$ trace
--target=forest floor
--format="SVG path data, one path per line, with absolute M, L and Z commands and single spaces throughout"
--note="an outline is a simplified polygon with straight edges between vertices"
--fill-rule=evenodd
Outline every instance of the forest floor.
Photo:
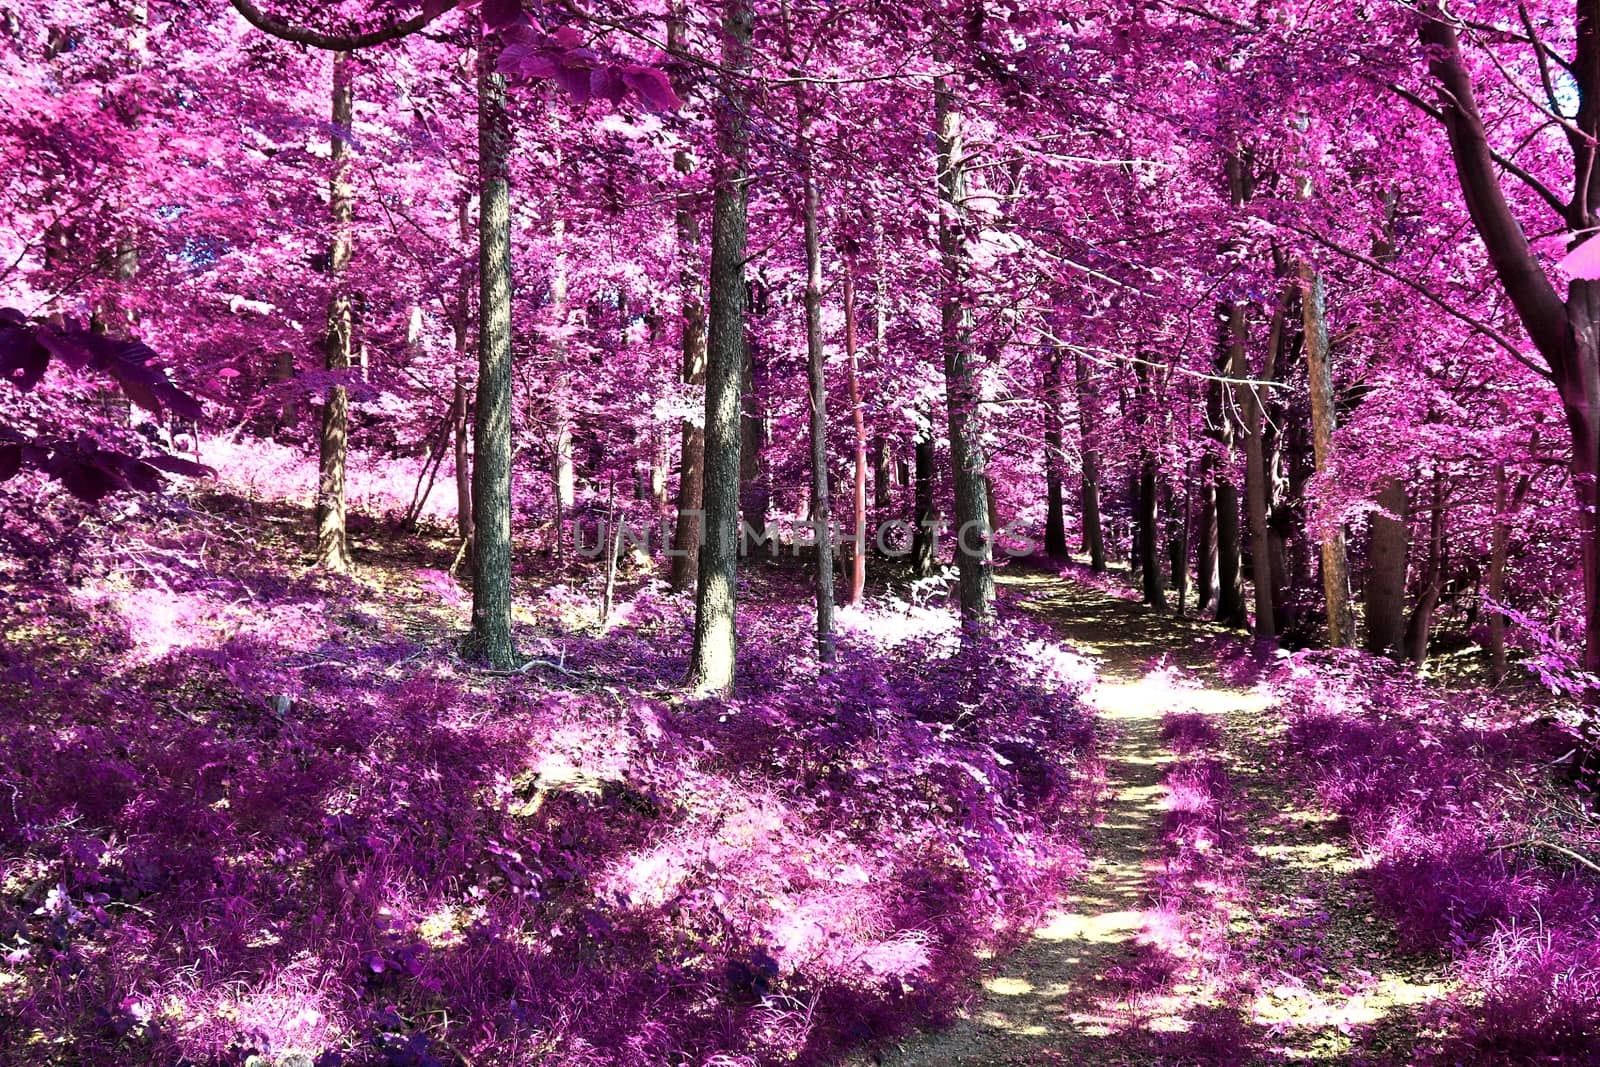
M 1066 900 L 1019 951 L 993 961 L 980 998 L 950 1029 L 918 1035 L 882 1056 L 893 1067 L 947 1065 L 1406 1062 L 1425 1035 L 1424 1008 L 1447 994 L 1434 961 L 1402 954 L 1358 875 L 1361 865 L 1339 823 L 1282 773 L 1282 721 L 1266 689 L 1225 677 L 1216 664 L 1218 643 L 1238 640 L 1210 623 L 1162 615 L 1067 578 L 1024 573 L 1000 578 L 1022 607 L 1048 620 L 1073 646 L 1096 661 L 1099 678 L 1088 699 L 1115 738 L 1107 748 L 1104 811 L 1091 843 L 1091 862 Z M 1173 811 L 1198 808 L 1217 834 L 1187 839 Z M 1196 803 L 1193 770 L 1197 759 L 1222 768 Z M 1196 733 L 1213 738 L 1210 756 L 1191 743 Z

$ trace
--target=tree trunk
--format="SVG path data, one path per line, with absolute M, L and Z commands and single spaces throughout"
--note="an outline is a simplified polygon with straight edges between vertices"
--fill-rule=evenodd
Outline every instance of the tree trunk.
M 1196 584 L 1195 611 L 1198 616 L 1210 606 L 1215 588 L 1215 577 L 1217 564 L 1216 537 L 1215 457 L 1208 450 L 1199 461 L 1200 504 L 1198 522 L 1196 557 Z
M 1334 458 L 1333 434 L 1336 422 L 1322 276 L 1310 263 L 1301 263 L 1300 273 L 1303 284 L 1302 304 L 1313 428 L 1313 448 L 1317 474 L 1330 477 Z M 1327 611 L 1327 631 L 1330 648 L 1348 647 L 1354 644 L 1354 621 L 1350 598 L 1348 566 L 1345 538 L 1342 526 L 1335 526 L 1321 537 L 1321 554 L 1324 592 Z
M 1066 559 L 1069 555 L 1065 529 L 1063 479 L 1063 467 L 1065 459 L 1061 413 L 1063 355 L 1060 346 L 1052 347 L 1046 368 L 1044 396 L 1045 451 L 1044 460 L 1047 494 L 1045 541 L 1046 554 L 1052 559 Z
M 689 684 L 699 694 L 728 694 L 733 687 L 736 652 L 735 623 L 741 445 L 740 393 L 745 344 L 745 258 L 747 211 L 748 145 L 742 72 L 747 68 L 754 21 L 752 0 L 726 0 L 722 25 L 723 65 L 733 73 L 725 82 L 723 105 L 718 108 L 718 162 L 714 193 L 707 352 L 704 487 L 706 537 L 700 552 Z
M 1138 555 L 1143 571 L 1143 594 L 1145 603 L 1160 611 L 1166 611 L 1168 607 L 1165 593 L 1159 546 L 1160 536 L 1157 502 L 1158 465 L 1155 455 L 1147 449 L 1140 464 L 1138 483 Z
M 1181 506 L 1179 493 L 1169 484 L 1164 493 L 1168 518 L 1168 552 L 1170 575 L 1170 587 L 1176 594 L 1176 612 L 1180 617 L 1185 615 L 1189 581 L 1188 571 L 1189 516 L 1190 508 L 1188 499 L 1183 497 Z
M 677 513 L 669 575 L 670 588 L 676 593 L 686 592 L 695 581 L 704 526 L 703 503 L 703 469 L 705 449 L 705 431 L 700 417 L 688 417 L 682 421 Z M 695 214 L 692 192 L 679 194 L 675 218 L 680 259 L 679 286 L 682 302 L 682 356 L 681 381 L 691 387 L 703 391 L 706 380 L 706 312 L 703 298 L 700 265 L 701 228 Z M 693 165 L 688 151 L 679 149 L 673 162 L 680 175 L 689 173 Z
M 1074 366 L 1078 405 L 1078 422 L 1082 460 L 1080 492 L 1080 506 L 1085 550 L 1089 553 L 1092 573 L 1105 573 L 1106 561 L 1103 524 L 1100 511 L 1099 470 L 1099 454 L 1093 442 L 1093 418 L 1092 409 L 1093 395 L 1088 378 L 1086 361 L 1081 354 L 1076 354 Z
M 847 599 L 848 605 L 857 606 L 863 601 L 866 573 L 868 530 L 867 497 L 867 441 L 859 377 L 856 330 L 857 314 L 853 276 L 855 264 L 847 257 L 843 282 L 847 376 L 855 441 L 853 493 L 854 528 L 850 578 Z
M 935 453 L 931 426 L 917 434 L 914 451 L 915 470 L 914 477 L 914 496 L 915 510 L 912 553 L 913 572 L 920 578 L 932 575 L 935 564 L 935 526 L 939 518 L 935 509 L 934 488 Z
M 457 497 L 457 513 L 458 535 L 470 554 L 473 538 L 472 505 L 468 434 L 468 401 L 464 383 L 458 379 L 454 388 L 453 409 L 454 462 Z
M 941 330 L 954 488 L 960 611 L 970 631 L 986 629 L 993 615 L 992 531 L 988 527 L 986 465 L 979 434 L 977 384 L 971 364 L 973 320 L 966 296 L 971 269 L 966 248 L 969 239 L 965 200 L 967 185 L 962 116 L 946 78 L 935 79 L 939 192 L 942 202 L 939 220 L 939 244 L 941 263 Z
M 473 625 L 466 651 L 500 669 L 514 668 L 519 660 L 511 628 L 512 583 L 511 502 L 512 419 L 511 330 L 511 274 L 509 204 L 509 160 L 512 136 L 506 106 L 504 76 L 495 71 L 498 52 L 487 36 L 480 43 L 478 80 L 479 128 L 479 361 L 474 438 L 476 453 L 473 468 L 473 525 L 476 532 L 473 573 Z
M 1509 560 L 1509 552 L 1513 518 L 1520 509 L 1531 484 L 1531 478 L 1525 474 L 1519 479 L 1514 492 L 1510 487 L 1510 478 L 1504 463 L 1496 465 L 1495 510 L 1490 561 L 1484 597 L 1492 604 L 1488 619 L 1489 647 L 1492 677 L 1496 684 L 1504 680 L 1509 669 L 1506 640 L 1506 617 L 1500 608 L 1503 603 L 1505 574 Z
M 833 538 L 827 458 L 828 413 L 827 408 L 826 362 L 821 317 L 822 293 L 822 264 L 818 217 L 820 210 L 818 189 L 812 171 L 806 129 L 810 119 L 801 103 L 801 166 L 803 186 L 803 223 L 806 271 L 804 302 L 807 355 L 811 481 L 810 515 L 815 533 L 815 584 L 817 658 L 823 664 L 834 660 L 833 619 L 834 604 Z M 847 316 L 853 300 L 847 295 Z M 852 401 L 855 392 L 852 373 Z
M 1405 612 L 1409 533 L 1407 488 L 1403 477 L 1391 476 L 1384 481 L 1376 501 L 1381 511 L 1372 513 L 1368 549 L 1369 564 L 1364 593 L 1366 629 L 1364 647 L 1370 654 L 1397 657 L 1402 654 L 1406 624 Z
M 1405 638 L 1407 655 L 1414 666 L 1420 669 L 1426 660 L 1430 640 L 1432 621 L 1443 591 L 1444 578 L 1445 498 L 1445 481 L 1442 473 L 1434 473 L 1429 525 L 1430 534 L 1424 581 L 1408 625 Z
M 1246 505 L 1251 542 L 1251 568 L 1255 608 L 1254 635 L 1258 638 L 1272 638 L 1277 632 L 1268 519 L 1271 491 L 1264 444 L 1265 408 L 1261 385 L 1237 386 L 1244 396 L 1245 449 L 1247 470 L 1246 481 Z M 1278 348 L 1282 337 L 1289 298 L 1286 294 L 1275 309 L 1270 329 L 1265 361 L 1259 379 L 1272 381 Z M 1242 342 L 1237 347 L 1235 377 L 1249 377 L 1249 369 Z
M 351 299 L 345 288 L 345 277 L 352 253 L 353 192 L 347 141 L 353 114 L 353 64 L 350 52 L 335 52 L 333 62 L 330 212 L 333 234 L 330 245 L 329 272 L 332 291 L 329 303 L 325 344 L 325 368 L 332 373 L 347 370 L 351 364 L 353 322 Z M 329 386 L 319 434 L 319 472 L 316 511 L 317 540 L 316 563 L 336 572 L 347 572 L 351 566 L 346 525 L 345 482 L 348 442 L 348 393 L 345 385 Z

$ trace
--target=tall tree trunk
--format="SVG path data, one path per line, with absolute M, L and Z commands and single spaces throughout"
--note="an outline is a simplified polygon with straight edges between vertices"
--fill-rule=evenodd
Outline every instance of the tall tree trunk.
M 847 376 L 855 441 L 853 496 L 854 528 L 850 578 L 846 603 L 855 607 L 863 601 L 866 573 L 868 530 L 867 495 L 867 440 L 859 375 L 857 344 L 857 311 L 853 276 L 855 263 L 847 257 L 844 266 L 843 292 L 845 319 L 845 342 L 847 362 Z
M 803 223 L 806 270 L 804 302 L 807 355 L 811 481 L 810 515 L 815 533 L 815 586 L 817 655 L 820 662 L 832 662 L 834 654 L 833 621 L 834 604 L 833 535 L 827 457 L 828 414 L 827 409 L 826 360 L 821 318 L 822 292 L 822 263 L 818 216 L 820 211 L 819 192 L 812 169 L 807 129 L 810 119 L 801 103 L 801 167 L 803 187 Z
M 469 653 L 502 670 L 516 666 L 519 659 L 511 628 L 512 585 L 511 500 L 512 427 L 511 286 L 509 163 L 512 136 L 505 98 L 505 77 L 494 70 L 499 52 L 486 35 L 480 45 L 477 89 L 479 112 L 479 359 L 474 436 L 476 454 L 473 466 L 473 523 L 476 535 L 473 563 L 473 627 L 466 646 Z
M 1424 19 L 1420 32 L 1430 71 L 1438 84 L 1438 112 L 1446 128 L 1466 205 L 1501 283 L 1532 341 L 1549 366 L 1562 402 L 1573 444 L 1572 468 L 1582 554 L 1585 631 L 1583 667 L 1590 674 L 1600 674 L 1600 282 L 1573 279 L 1563 302 L 1504 197 L 1497 165 L 1461 52 L 1454 24 L 1439 16 Z M 1600 224 L 1600 58 L 1600 14 L 1590 2 L 1576 4 L 1576 56 L 1570 68 L 1579 103 L 1568 140 L 1573 154 L 1574 194 L 1569 202 L 1552 204 L 1563 212 L 1572 244 Z M 1595 717 L 1592 712 L 1585 732 L 1591 747 L 1573 768 L 1582 776 L 1595 775 Z M 1585 694 L 1591 706 L 1600 703 L 1600 690 Z
M 345 277 L 352 253 L 353 189 L 351 183 L 347 140 L 353 116 L 353 62 L 350 52 L 334 52 L 333 63 L 330 212 L 333 234 L 330 245 L 329 268 L 331 287 L 325 343 L 325 368 L 331 372 L 342 372 L 351 366 L 353 322 L 351 298 L 345 287 Z M 348 392 L 343 384 L 330 386 L 323 410 L 319 442 L 319 471 L 316 510 L 317 541 L 316 563 L 336 572 L 347 572 L 351 566 L 346 524 L 345 480 L 348 443 Z
M 1264 442 L 1265 408 L 1261 385 L 1238 386 L 1245 398 L 1244 411 L 1246 466 L 1246 506 L 1251 542 L 1251 568 L 1255 610 L 1253 634 L 1258 638 L 1272 638 L 1276 633 L 1275 587 L 1272 578 L 1271 542 L 1268 524 L 1271 496 L 1271 489 Z M 1264 365 L 1259 378 L 1266 381 L 1272 380 L 1283 333 L 1289 298 L 1286 294 L 1275 309 L 1271 323 Z M 1243 359 L 1244 349 L 1242 343 L 1235 350 L 1242 366 L 1235 369 L 1235 377 L 1248 377 L 1248 362 Z
M 1216 620 L 1225 626 L 1244 627 L 1248 622 L 1241 581 L 1240 509 L 1237 489 L 1228 466 L 1235 434 L 1235 423 L 1230 411 L 1224 409 L 1223 396 L 1230 387 L 1221 382 L 1213 382 L 1208 404 L 1208 429 L 1218 453 L 1213 464 L 1213 493 L 1216 529 L 1215 545 L 1216 559 Z M 1218 373 L 1225 376 L 1237 360 L 1236 349 L 1244 345 L 1245 325 L 1242 308 L 1228 303 L 1223 308 L 1222 349 L 1216 363 Z
M 1436 472 L 1433 481 L 1429 526 L 1430 535 L 1423 583 L 1407 627 L 1405 640 L 1407 656 L 1415 667 L 1421 668 L 1426 659 L 1430 641 L 1432 622 L 1443 591 L 1444 581 L 1444 545 L 1446 516 L 1445 503 L 1445 480 L 1442 472 Z
M 1210 606 L 1215 589 L 1215 578 L 1217 565 L 1216 538 L 1217 515 L 1215 491 L 1215 457 L 1208 449 L 1198 462 L 1199 504 L 1196 556 L 1196 584 L 1195 611 L 1198 616 Z
M 768 378 L 765 352 L 754 335 L 753 324 L 747 321 L 747 327 L 741 387 L 741 437 L 740 504 L 743 522 L 754 531 L 766 531 L 773 501 L 764 452 L 768 431 L 766 402 Z M 767 294 L 760 278 L 750 280 L 747 286 L 747 319 L 766 314 Z M 776 554 L 776 542 L 752 546 L 752 551 Z M 804 519 L 809 522 L 809 497 L 806 497 Z
M 1087 363 L 1081 354 L 1076 354 L 1074 367 L 1078 406 L 1078 423 L 1082 461 L 1080 489 L 1080 507 L 1085 550 L 1089 553 L 1092 573 L 1104 573 L 1106 569 L 1104 531 L 1100 508 L 1099 455 L 1093 440 L 1094 429 L 1092 408 L 1093 394 L 1088 378 Z
M 1061 414 L 1063 354 L 1059 345 L 1051 349 L 1045 373 L 1044 392 L 1045 453 L 1044 458 L 1047 494 L 1045 541 L 1046 554 L 1053 559 L 1066 559 L 1069 555 L 1065 529 L 1063 479 L 1065 457 Z
M 550 299 L 552 319 L 558 332 L 552 340 L 551 347 L 555 372 L 550 386 L 552 409 L 550 436 L 550 457 L 551 499 L 555 518 L 557 563 L 559 568 L 566 564 L 564 531 L 575 506 L 576 478 L 572 412 L 568 401 L 566 381 L 567 343 L 561 332 L 566 326 L 569 284 L 565 246 L 566 220 L 558 214 L 551 222 L 551 233 L 554 250 L 551 267 Z M 556 167 L 561 168 L 562 158 L 559 142 L 556 151 Z
M 453 408 L 454 465 L 457 496 L 457 514 L 458 536 L 470 554 L 473 537 L 471 483 L 468 434 L 468 400 L 464 383 L 458 378 L 454 386 Z
M 735 626 L 741 444 L 740 392 L 745 352 L 745 262 L 747 211 L 748 145 L 746 110 L 742 76 L 748 65 L 755 16 L 751 0 L 725 0 L 722 24 L 723 64 L 730 72 L 718 110 L 718 157 L 713 207 L 706 387 L 704 498 L 706 539 L 700 551 L 689 684 L 699 694 L 727 694 L 733 689 L 736 654 Z
M 1146 449 L 1139 467 L 1137 504 L 1138 512 L 1138 556 L 1143 572 L 1143 594 L 1145 603 L 1160 611 L 1167 611 L 1167 606 L 1160 555 L 1160 529 L 1157 504 L 1158 465 L 1155 455 Z
M 913 571 L 919 578 L 932 575 L 935 564 L 935 525 L 939 521 L 935 506 L 934 483 L 935 455 L 931 425 L 917 433 L 914 448 L 914 505 L 915 509 L 912 554 Z
M 986 465 L 979 433 L 978 388 L 971 362 L 973 322 L 967 292 L 971 269 L 967 254 L 968 232 L 965 203 L 967 184 L 962 115 L 946 78 L 935 81 L 939 191 L 942 203 L 939 219 L 939 243 L 941 262 L 941 317 L 946 395 L 954 486 L 960 612 L 970 630 L 983 630 L 993 614 L 992 532 L 989 528 Z
M 686 592 L 695 580 L 704 525 L 703 504 L 703 468 L 706 442 L 703 424 L 699 417 L 686 417 L 682 423 L 676 522 L 669 576 L 672 592 Z M 694 210 L 693 192 L 680 193 L 675 214 L 680 261 L 679 284 L 682 303 L 682 356 L 681 381 L 694 389 L 704 390 L 706 379 L 706 313 L 703 297 L 700 264 L 701 229 Z M 675 169 L 685 176 L 693 169 L 689 152 L 680 148 L 674 156 Z
M 1302 303 L 1312 417 L 1314 458 L 1318 475 L 1328 476 L 1334 459 L 1333 433 L 1337 425 L 1331 371 L 1323 282 L 1319 271 L 1308 262 L 1300 265 L 1300 273 L 1303 284 Z M 1322 574 L 1327 614 L 1328 640 L 1330 647 L 1348 647 L 1354 644 L 1354 621 L 1350 598 L 1348 565 L 1345 538 L 1342 526 L 1335 526 L 1321 537 Z
M 1506 617 L 1499 607 L 1503 604 L 1505 575 L 1509 559 L 1510 541 L 1513 517 L 1520 508 L 1531 483 L 1531 478 L 1523 474 L 1513 491 L 1510 486 L 1510 478 L 1505 464 L 1496 464 L 1495 509 L 1490 563 L 1484 597 L 1493 605 L 1488 617 L 1488 627 L 1491 674 L 1496 684 L 1504 680 L 1508 670 L 1508 660 L 1506 636 Z
M 1402 653 L 1406 626 L 1405 612 L 1409 533 L 1407 488 L 1403 477 L 1391 476 L 1383 482 L 1376 501 L 1381 511 L 1372 513 L 1368 549 L 1369 562 L 1364 592 L 1366 634 L 1363 647 L 1371 654 L 1397 657 Z
M 1180 505 L 1180 493 L 1169 484 L 1164 491 L 1165 505 L 1168 516 L 1168 551 L 1170 574 L 1170 588 L 1176 593 L 1176 612 L 1180 617 L 1185 615 L 1189 581 L 1188 572 L 1188 552 L 1191 502 L 1184 496 Z

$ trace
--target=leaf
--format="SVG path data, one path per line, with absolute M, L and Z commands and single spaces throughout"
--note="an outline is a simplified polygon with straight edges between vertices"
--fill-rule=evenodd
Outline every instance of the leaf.
M 484 0 L 482 7 L 482 14 L 485 25 L 492 30 L 502 30 L 517 24 L 522 20 L 522 6 L 520 0 Z
M 23 324 L 15 322 L 7 316 L 0 320 L 0 375 L 24 392 L 31 390 L 43 376 L 48 366 L 51 354 L 34 336 L 34 331 Z
M 667 77 L 662 71 L 647 66 L 633 65 L 623 69 L 621 76 L 626 85 L 636 93 L 646 108 L 656 112 L 674 112 L 681 107 L 681 102 Z
M 159 455 L 145 458 L 143 462 L 159 470 L 188 477 L 212 477 L 216 475 L 215 469 L 203 464 L 170 455 Z
M 590 71 L 584 67 L 573 67 L 563 64 L 558 67 L 554 76 L 556 83 L 572 98 L 573 102 L 580 105 L 587 103 L 591 96 Z
M 1571 251 L 1558 263 L 1558 267 L 1571 278 L 1586 280 L 1600 280 L 1600 238 L 1592 238 L 1585 241 Z
M 590 92 L 594 97 L 607 100 L 613 105 L 620 104 L 627 93 L 628 87 L 615 67 L 602 66 L 594 68 L 590 74 Z

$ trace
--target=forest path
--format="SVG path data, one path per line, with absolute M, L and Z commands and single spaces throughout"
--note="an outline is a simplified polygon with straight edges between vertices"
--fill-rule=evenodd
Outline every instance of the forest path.
M 1098 679 L 1087 698 L 1116 736 L 1104 753 L 1107 777 L 1102 816 L 1089 844 L 1091 862 L 1060 906 L 1019 950 L 995 961 L 979 1001 L 949 1029 L 916 1035 L 878 1061 L 893 1067 L 1164 1064 L 1382 1061 L 1405 1053 L 1417 1030 L 1416 1009 L 1442 992 L 1422 967 L 1402 960 L 1373 919 L 1355 859 L 1328 816 L 1302 808 L 1275 770 L 1281 721 L 1265 691 L 1225 679 L 1216 664 L 1216 640 L 1238 636 L 1202 620 L 1174 618 L 1068 579 L 1025 573 L 1000 577 L 1020 606 L 1048 620 L 1067 641 L 1096 661 Z M 1232 783 L 1227 801 L 1232 837 L 1214 875 L 1178 884 L 1164 832 L 1169 792 L 1163 781 L 1181 757 L 1162 739 L 1162 719 L 1171 712 L 1204 714 L 1220 733 L 1218 759 Z

